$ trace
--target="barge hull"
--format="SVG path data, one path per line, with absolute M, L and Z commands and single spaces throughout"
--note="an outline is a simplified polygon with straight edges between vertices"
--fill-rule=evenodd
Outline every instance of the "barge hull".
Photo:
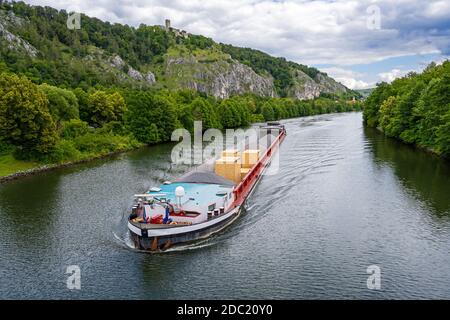
M 188 231 L 176 234 L 156 236 L 151 236 L 139 235 L 131 231 L 131 237 L 136 248 L 141 249 L 139 250 L 154 251 L 165 250 L 173 246 L 181 243 L 186 244 L 207 238 L 221 231 L 231 224 L 234 220 L 238 218 L 241 212 L 241 207 L 235 207 L 226 218 L 210 226 L 204 227 L 194 231 Z

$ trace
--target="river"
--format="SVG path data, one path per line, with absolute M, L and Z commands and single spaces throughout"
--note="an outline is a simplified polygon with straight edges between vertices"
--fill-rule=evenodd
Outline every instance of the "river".
M 434 156 L 387 138 L 375 131 L 364 128 L 361 113 L 348 113 L 295 119 L 284 121 L 288 134 L 280 149 L 280 168 L 278 174 L 264 177 L 249 200 L 246 211 L 232 226 L 207 241 L 161 254 L 151 254 L 138 252 L 129 247 L 124 212 L 131 203 L 131 196 L 182 174 L 187 168 L 170 165 L 171 144 L 154 146 L 111 158 L 43 173 L 0 184 L 0 298 L 95 299 L 217 299 L 315 299 L 450 298 L 450 164 Z M 68 290 L 66 268 L 72 265 L 80 266 L 81 274 L 81 290 Z M 377 265 L 381 271 L 381 290 L 369 290 L 366 283 L 369 276 L 367 267 Z

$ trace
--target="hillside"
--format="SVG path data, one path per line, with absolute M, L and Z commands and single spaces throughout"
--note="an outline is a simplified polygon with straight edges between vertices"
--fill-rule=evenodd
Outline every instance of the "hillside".
M 359 93 L 363 99 L 365 99 L 370 96 L 370 95 L 373 91 L 376 88 L 370 88 L 366 89 L 362 89 L 354 90 Z
M 302 100 L 317 98 L 322 94 L 335 94 L 348 97 L 359 95 L 318 70 L 280 58 L 276 58 L 256 50 L 217 43 L 210 39 L 199 35 L 193 35 L 174 28 L 141 25 L 137 28 L 102 21 L 81 14 L 81 30 L 69 30 L 66 25 L 68 13 L 48 7 L 30 6 L 21 2 L 13 3 L 4 3 L 0 5 L 0 67 L 16 73 L 25 75 L 37 83 L 45 83 L 73 88 L 78 87 L 86 89 L 95 85 L 161 89 L 166 88 L 173 90 L 192 89 L 223 99 L 235 95 L 250 93 L 265 97 L 291 97 Z

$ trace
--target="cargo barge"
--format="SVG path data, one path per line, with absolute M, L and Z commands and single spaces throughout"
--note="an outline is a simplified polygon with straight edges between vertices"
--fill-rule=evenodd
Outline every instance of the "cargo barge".
M 273 156 L 286 136 L 286 131 L 284 126 L 278 123 L 270 123 L 260 128 L 267 140 L 267 145 L 265 149 L 224 150 L 220 158 L 215 161 L 213 170 L 195 170 L 172 182 L 166 181 L 161 186 L 151 188 L 148 192 L 134 196 L 135 201 L 128 219 L 128 228 L 136 248 L 154 252 L 163 251 L 173 246 L 204 239 L 224 229 L 238 218 L 246 200 L 271 162 Z

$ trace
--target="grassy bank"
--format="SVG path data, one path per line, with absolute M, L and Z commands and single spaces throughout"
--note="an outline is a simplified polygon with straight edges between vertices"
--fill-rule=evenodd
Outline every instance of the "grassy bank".
M 0 153 L 0 181 L 7 180 L 21 176 L 29 175 L 34 173 L 84 162 L 136 149 L 145 144 L 138 142 L 132 135 L 120 135 L 112 133 L 106 133 L 96 129 L 90 129 L 82 134 L 75 134 L 60 139 L 53 148 L 52 152 L 45 156 L 36 159 L 30 158 L 28 160 L 17 158 L 17 149 L 10 147 Z
M 18 160 L 14 158 L 12 154 L 6 154 L 4 155 L 0 155 L 0 179 L 7 176 L 14 174 L 18 172 L 24 171 L 37 168 L 43 165 L 38 162 L 32 161 L 28 161 Z
M 48 163 L 40 161 L 33 161 L 17 160 L 12 154 L 0 155 L 0 182 L 11 180 L 17 178 L 34 174 L 40 172 L 47 171 L 58 168 L 66 167 L 99 159 L 108 157 L 122 153 L 134 150 L 144 146 L 145 145 L 139 144 L 132 147 L 123 148 L 119 148 L 114 151 L 109 152 L 105 151 L 97 154 L 84 154 L 75 159 L 63 161 L 56 163 Z

